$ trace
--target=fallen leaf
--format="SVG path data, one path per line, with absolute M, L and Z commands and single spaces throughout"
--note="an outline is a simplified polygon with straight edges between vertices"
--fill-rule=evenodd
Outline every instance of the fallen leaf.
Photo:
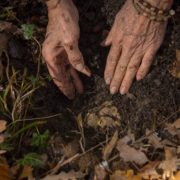
M 179 180 L 180 178 L 180 171 L 178 171 L 175 175 L 175 179 L 173 180 Z
M 167 128 L 165 128 L 170 134 L 174 136 L 177 135 L 180 137 L 180 118 L 178 119 L 173 123 L 171 125 L 170 123 L 166 124 Z
M 180 118 L 179 118 L 171 125 L 178 129 L 180 129 Z
M 139 165 L 142 165 L 146 163 L 147 161 L 148 163 L 148 158 L 146 156 L 142 151 L 138 150 L 134 149 L 136 148 L 131 147 L 125 143 L 120 139 L 118 142 L 116 147 L 119 152 L 121 158 L 126 162 L 134 162 Z
M 102 180 L 106 179 L 106 178 L 108 174 L 108 173 L 104 167 L 103 165 L 96 165 L 95 168 L 95 176 L 93 180 Z
M 4 131 L 5 129 L 6 131 L 6 126 L 7 122 L 4 120 L 0 120 L 0 133 Z
M 160 161 L 154 161 L 150 162 L 141 169 L 140 174 L 144 179 L 158 179 L 162 176 L 161 175 L 157 173 L 156 169 L 160 163 Z
M 13 179 L 9 166 L 6 161 L 7 160 L 2 160 L 2 162 L 0 164 L 0 180 L 12 180 Z
M 175 77 L 178 78 L 180 78 L 180 50 L 176 50 L 176 59 L 171 66 L 169 70 L 170 74 Z
M 33 168 L 29 166 L 24 166 L 20 176 L 18 180 L 21 180 L 26 178 L 30 179 L 31 178 L 32 180 L 33 176 L 33 173 L 32 175 L 33 169 Z
M 159 141 L 161 141 L 161 138 L 158 137 L 156 132 L 155 132 L 151 134 L 150 133 L 151 131 L 147 129 L 146 130 L 146 134 L 147 136 L 148 134 L 147 138 L 149 142 L 154 148 L 158 149 L 158 148 L 162 149 L 163 148 L 163 144 Z M 151 135 L 148 135 L 149 133 Z
M 165 160 L 161 162 L 158 168 L 163 170 L 164 171 L 163 176 L 164 179 L 169 178 L 174 175 L 172 174 L 178 170 L 178 166 L 180 166 L 180 159 L 178 159 L 176 155 L 174 155 L 170 148 L 165 148 Z
M 113 106 L 111 101 L 107 101 L 97 107 L 92 108 L 87 114 L 86 116 L 86 120 L 88 125 L 95 128 L 99 127 L 103 128 L 114 127 L 120 126 L 120 115 L 118 111 L 117 107 Z
M 84 178 L 84 176 L 86 175 L 81 172 L 76 172 L 73 170 L 70 171 L 66 173 L 67 172 L 61 172 L 60 174 L 56 175 L 48 175 L 44 178 L 40 180 L 75 180 L 79 178 Z
M 117 170 L 114 174 L 110 176 L 110 180 L 142 180 L 142 177 L 139 175 L 134 175 L 134 174 L 133 170 L 129 170 L 125 171 Z
M 106 160 L 108 159 L 116 145 L 118 138 L 118 131 L 116 131 L 113 136 L 109 143 L 107 144 L 103 150 L 103 159 Z

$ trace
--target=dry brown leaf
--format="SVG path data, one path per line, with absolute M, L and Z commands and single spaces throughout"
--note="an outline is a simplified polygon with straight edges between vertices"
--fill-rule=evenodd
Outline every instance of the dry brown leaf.
M 48 175 L 44 178 L 40 180 L 77 180 L 78 178 L 82 178 L 86 175 L 81 172 L 76 172 L 73 170 L 70 171 L 66 173 L 67 172 L 61 172 L 60 174 L 56 175 Z
M 180 50 L 176 50 L 176 59 L 173 63 L 169 70 L 169 71 L 171 74 L 173 76 L 177 78 L 180 78 Z
M 6 161 L 7 160 L 2 160 L 4 161 L 0 162 L 0 180 L 12 180 L 13 179 L 9 166 Z
M 142 180 L 142 176 L 140 175 L 134 175 L 134 174 L 133 170 L 127 170 L 127 173 L 126 171 L 116 170 L 114 174 L 110 176 L 110 180 Z
M 147 136 L 148 134 L 147 138 L 150 144 L 154 146 L 154 148 L 158 149 L 158 148 L 162 149 L 163 148 L 163 144 L 160 142 L 161 140 L 162 139 L 157 136 L 157 133 L 155 133 L 150 134 L 150 133 L 151 131 L 147 129 L 146 130 L 146 134 Z M 150 135 L 148 135 L 149 133 Z
M 93 180 L 102 180 L 106 179 L 106 177 L 108 174 L 104 167 L 101 165 L 96 165 L 95 168 L 95 176 Z
M 33 179 L 33 173 L 32 175 L 33 169 L 33 168 L 28 166 L 24 166 L 20 176 L 18 179 L 19 180 L 26 179 L 24 178 L 29 179 Z
M 157 167 L 160 163 L 160 161 L 152 161 L 154 162 L 150 162 L 141 169 L 140 175 L 145 179 L 158 179 L 162 176 L 161 175 L 157 173 L 156 169 Z
M 134 149 L 136 148 L 131 147 L 125 143 L 121 140 L 119 140 L 117 144 L 117 147 L 116 147 L 118 150 L 121 158 L 126 162 L 134 162 L 139 165 L 142 165 L 146 163 L 147 161 L 148 163 L 148 158 L 146 156 L 142 151 L 138 150 Z
M 173 173 L 177 171 L 178 170 L 178 166 L 180 166 L 180 159 L 178 159 L 176 155 L 174 155 L 172 151 L 170 150 L 172 149 L 166 148 L 165 149 L 165 160 L 160 163 L 159 167 L 161 170 L 162 168 L 164 172 L 163 177 L 164 178 L 169 178 L 173 176 Z
M 171 125 L 178 129 L 180 129 L 180 118 L 179 118 Z
M 174 136 L 176 135 L 180 136 L 180 118 L 178 118 L 174 123 L 170 124 L 171 123 L 166 124 L 167 128 L 166 128 L 169 133 Z
M 85 119 L 86 119 L 88 125 L 95 128 L 99 127 L 103 128 L 114 127 L 120 126 L 120 122 L 121 118 L 119 113 L 117 107 L 112 105 L 112 101 L 107 101 L 103 103 L 100 106 L 92 108 L 87 114 Z
M 103 150 L 103 159 L 106 160 L 108 159 L 111 154 L 117 143 L 118 137 L 118 131 L 116 131 L 113 136 L 109 143 L 107 144 Z
M 175 174 L 174 178 L 175 176 L 174 180 L 179 180 L 180 178 L 180 171 L 179 171 Z M 172 180 L 173 180 L 173 179 L 172 178 Z
M 5 129 L 6 131 L 6 126 L 7 122 L 4 120 L 0 120 L 0 133 L 4 131 Z

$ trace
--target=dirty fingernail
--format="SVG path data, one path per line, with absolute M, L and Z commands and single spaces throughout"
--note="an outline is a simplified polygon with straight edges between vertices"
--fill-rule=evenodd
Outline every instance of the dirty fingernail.
M 82 71 L 84 69 L 84 65 L 80 63 L 81 64 L 77 64 L 75 67 L 78 71 Z
M 110 92 L 113 96 L 117 91 L 117 88 L 116 87 L 112 87 L 110 90 Z
M 111 78 L 106 78 L 105 81 L 107 85 L 109 85 L 111 81 Z
M 122 95 L 126 94 L 126 90 L 125 87 L 121 87 L 120 90 L 120 94 Z

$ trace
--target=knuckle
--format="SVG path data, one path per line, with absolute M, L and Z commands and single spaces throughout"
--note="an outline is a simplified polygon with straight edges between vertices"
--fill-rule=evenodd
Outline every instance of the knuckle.
M 81 63 L 81 57 L 79 56 L 74 56 L 70 58 L 71 61 L 73 65 L 77 65 L 77 64 Z
M 73 46 L 76 42 L 77 44 L 77 38 L 75 36 L 71 36 L 71 37 L 64 39 L 64 45 L 70 47 L 68 46 Z
M 130 67 L 129 65 L 127 70 L 131 72 L 136 72 L 138 70 L 139 66 L 137 65 L 130 65 Z
M 126 65 L 120 65 L 119 68 L 120 71 L 122 72 L 126 71 L 127 67 Z

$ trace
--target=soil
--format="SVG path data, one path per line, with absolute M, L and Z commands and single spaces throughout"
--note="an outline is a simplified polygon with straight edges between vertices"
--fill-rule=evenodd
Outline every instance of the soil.
M 97 1 L 90 0 L 84 4 L 84 0 L 79 0 L 75 1 L 80 13 L 80 25 L 81 29 L 80 48 L 87 64 L 93 72 L 93 76 L 88 78 L 81 75 L 85 88 L 85 92 L 82 96 L 78 96 L 75 100 L 70 101 L 62 95 L 52 82 L 47 82 L 46 86 L 41 88 L 35 92 L 31 109 L 29 115 L 30 118 L 42 117 L 62 113 L 59 116 L 48 119 L 47 124 L 41 129 L 50 129 L 52 136 L 56 132 L 60 135 L 65 143 L 71 142 L 79 139 L 81 135 L 77 133 L 79 127 L 76 118 L 78 114 L 82 113 L 84 135 L 86 142 L 85 148 L 86 150 L 94 146 L 103 141 L 114 132 L 115 129 L 119 129 L 120 137 L 130 132 L 134 133 L 136 138 L 142 137 L 145 133 L 145 129 L 157 129 L 163 136 L 167 136 L 162 130 L 166 122 L 173 122 L 180 115 L 176 113 L 179 109 L 180 101 L 180 81 L 169 73 L 169 67 L 175 59 L 175 53 L 176 49 L 180 49 L 180 21 L 176 18 L 170 21 L 167 30 L 164 42 L 157 55 L 149 73 L 146 78 L 139 82 L 134 82 L 128 94 L 123 96 L 119 94 L 112 96 L 109 92 L 108 86 L 106 86 L 103 77 L 103 73 L 109 48 L 101 47 L 100 43 L 111 26 L 119 8 L 123 4 L 123 0 L 95 0 Z M 6 3 L 0 5 L 2 7 L 12 6 L 16 11 L 18 19 L 23 23 L 35 23 L 38 27 L 37 37 L 39 41 L 43 43 L 43 38 L 47 21 L 47 14 L 45 5 L 37 1 L 6 1 Z M 11 64 L 20 69 L 25 65 L 32 74 L 35 72 L 36 66 L 33 61 L 33 53 L 37 47 L 19 37 L 13 37 L 9 46 L 9 51 L 11 58 Z M 117 108 L 120 115 L 119 126 L 113 126 L 106 128 L 96 127 L 90 127 L 86 121 L 86 115 L 95 111 L 105 102 L 111 102 Z M 95 162 L 100 161 L 97 157 L 100 150 L 97 150 L 93 158 Z M 43 65 L 41 72 L 42 75 L 47 73 L 46 67 Z M 179 5 L 175 3 L 175 9 Z M 11 21 L 18 25 L 17 21 Z M 18 48 L 23 50 L 19 52 Z M 14 54 L 14 47 L 16 49 Z

